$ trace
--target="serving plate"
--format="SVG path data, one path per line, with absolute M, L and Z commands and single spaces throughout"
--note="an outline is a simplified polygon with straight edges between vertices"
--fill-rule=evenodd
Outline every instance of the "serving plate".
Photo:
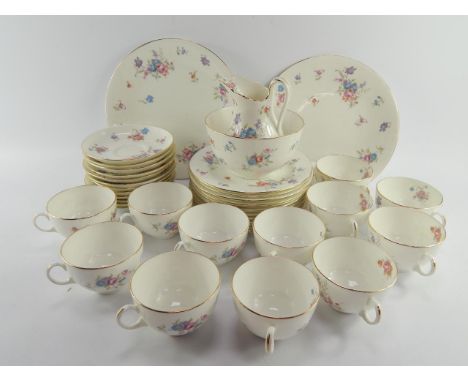
M 177 165 L 176 174 L 178 179 L 188 178 L 188 162 L 195 152 L 208 143 L 204 122 L 206 115 L 212 111 L 231 104 L 231 94 L 220 79 L 230 77 L 231 73 L 223 61 L 211 51 L 196 43 L 181 39 L 162 39 L 146 43 L 132 51 L 115 69 L 108 86 L 106 98 L 106 109 L 108 125 L 129 123 L 136 124 L 148 124 L 166 129 L 173 135 L 176 148 Z
M 372 167 L 374 177 L 380 173 L 391 159 L 397 143 L 399 127 L 399 116 L 394 99 L 388 86 L 372 69 L 354 59 L 332 55 L 324 55 L 306 59 L 294 64 L 281 73 L 279 77 L 283 78 L 289 83 L 288 108 L 299 113 L 304 120 L 305 124 L 299 148 L 314 162 L 328 154 L 344 154 L 360 158 L 366 166 Z M 280 89 L 277 90 L 278 103 L 283 102 Z

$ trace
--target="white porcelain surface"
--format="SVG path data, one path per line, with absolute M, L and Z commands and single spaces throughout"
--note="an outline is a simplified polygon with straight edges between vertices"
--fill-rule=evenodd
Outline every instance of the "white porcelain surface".
M 184 335 L 192 332 L 200 327 L 206 322 L 214 307 L 219 293 L 220 285 L 220 274 L 213 262 L 198 254 L 181 251 L 163 253 L 153 257 L 141 264 L 135 272 L 131 281 L 130 290 L 133 300 L 133 304 L 123 306 L 117 313 L 116 319 L 118 324 L 125 329 L 134 329 L 145 326 L 160 330 L 172 336 Z M 133 324 L 126 323 L 122 316 L 128 310 L 136 310 L 140 316 Z
M 446 231 L 442 224 L 434 218 L 423 212 L 412 209 L 397 207 L 381 207 L 372 212 L 369 217 L 369 232 L 370 240 L 385 250 L 393 259 L 397 265 L 399 271 L 406 272 L 414 270 L 425 276 L 433 274 L 436 268 L 435 256 L 446 237 Z
M 255 218 L 253 225 L 253 230 L 255 245 L 261 256 L 278 256 L 288 258 L 304 265 L 308 263 L 312 260 L 312 252 L 316 245 L 324 239 L 326 230 L 322 221 L 314 214 L 306 210 L 295 207 L 276 207 L 264 211 Z
M 145 233 L 151 236 L 164 239 L 172 237 L 178 233 L 178 221 L 183 212 L 192 206 L 192 192 L 184 185 L 172 182 L 158 182 L 148 184 L 135 189 L 129 196 L 128 203 L 129 213 L 125 213 L 120 216 L 120 222 L 130 217 L 138 228 Z
M 365 227 L 369 213 L 373 203 L 368 188 L 344 181 L 327 181 L 313 184 L 307 192 L 308 206 L 310 210 L 320 218 L 324 223 L 327 229 L 326 237 L 345 236 L 359 236 L 359 231 Z
M 63 285 L 76 283 L 95 292 L 102 294 L 112 293 L 126 286 L 131 275 L 138 265 L 143 251 L 143 236 L 138 229 L 128 224 L 117 222 L 103 222 L 86 227 L 76 232 L 64 241 L 60 250 L 61 263 L 55 263 L 50 265 L 47 270 L 47 276 L 52 283 Z M 61 278 L 52 275 L 52 270 L 59 267 L 68 272 L 68 278 Z
M 330 180 L 335 180 L 346 181 L 362 185 L 367 185 L 372 180 L 373 174 L 372 167 L 363 164 L 359 158 L 343 155 L 334 154 L 332 155 L 328 155 L 319 159 L 316 164 L 314 172 L 314 182 L 320 182 Z
M 206 121 L 207 132 L 214 152 L 220 162 L 233 172 L 246 179 L 256 179 L 267 176 L 270 173 L 282 167 L 296 156 L 296 150 L 301 137 L 303 126 L 303 122 L 298 114 L 290 111 L 286 111 L 283 124 L 284 135 L 272 138 L 245 138 L 233 136 L 231 129 L 232 115 L 233 111 L 232 107 L 228 107 L 216 111 L 207 116 Z
M 188 162 L 195 152 L 209 142 L 205 132 L 204 119 L 208 113 L 231 103 L 231 93 L 221 81 L 220 77 L 230 77 L 230 71 L 221 59 L 208 49 L 191 41 L 167 38 L 149 42 L 135 49 L 125 57 L 115 70 L 108 86 L 106 98 L 106 112 L 109 125 L 125 123 L 143 123 L 163 127 L 173 135 L 177 150 L 177 178 L 187 178 Z
M 234 259 L 244 248 L 248 233 L 249 225 L 249 220 L 246 214 L 240 209 L 236 207 L 228 205 L 215 203 L 204 203 L 193 207 L 184 212 L 179 220 L 179 231 L 182 242 L 178 247 L 182 246 L 188 251 L 199 253 L 208 258 L 218 265 L 221 265 Z
M 257 193 L 286 190 L 298 185 L 306 181 L 311 177 L 312 165 L 305 155 L 296 150 L 294 157 L 283 167 L 269 174 L 264 178 L 255 180 L 247 179 L 241 177 L 228 170 L 215 155 L 211 147 L 207 147 L 196 153 L 190 163 L 190 171 L 198 177 L 202 182 L 215 187 L 229 191 Z
M 375 245 L 364 240 L 344 237 L 337 237 L 323 241 L 315 248 L 313 256 L 312 269 L 319 282 L 321 294 L 324 301 L 334 309 L 341 312 L 359 314 L 368 324 L 377 324 L 380 320 L 382 314 L 380 304 L 375 300 L 376 296 L 395 284 L 397 277 L 396 266 L 391 258 L 380 248 Z
M 395 102 L 388 86 L 372 69 L 354 59 L 333 55 L 323 55 L 305 59 L 288 67 L 280 76 L 291 84 L 288 108 L 299 113 L 305 121 L 304 133 L 299 147 L 313 162 L 324 156 L 335 153 L 359 157 L 365 166 L 373 167 L 375 177 L 381 172 L 392 157 L 398 139 L 399 117 Z
M 308 324 L 315 310 L 320 295 L 318 282 L 307 268 L 293 261 L 279 257 L 261 257 L 247 261 L 237 269 L 233 277 L 232 286 L 234 300 L 240 319 L 252 333 L 265 339 L 265 350 L 271 353 L 274 349 L 274 342 L 294 336 Z
M 45 213 L 40 213 L 34 217 L 33 223 L 37 229 L 46 232 L 57 232 L 66 237 L 80 229 L 89 225 L 111 220 L 115 217 L 117 200 L 114 192 L 108 188 L 95 185 L 84 185 L 75 187 L 62 191 L 51 197 L 47 203 Z M 49 227 L 43 227 L 42 223 L 38 223 L 41 217 L 49 221 Z

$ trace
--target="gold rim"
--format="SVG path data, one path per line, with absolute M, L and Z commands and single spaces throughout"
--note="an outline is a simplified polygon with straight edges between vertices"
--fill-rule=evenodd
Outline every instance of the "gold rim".
M 327 181 L 331 180 L 349 182 L 359 183 L 368 181 L 372 179 L 373 175 L 373 168 L 370 176 L 364 178 L 354 179 L 339 178 L 326 174 L 318 168 L 318 163 L 315 168 L 315 169 L 319 175 L 327 179 L 324 180 Z
M 137 267 L 133 274 L 132 278 L 130 282 L 130 292 L 133 298 L 137 303 L 145 308 L 154 312 L 167 314 L 174 313 L 180 313 L 189 311 L 199 307 L 204 304 L 217 294 L 216 292 L 220 290 L 221 282 L 221 276 L 218 268 L 211 260 L 204 256 L 198 253 L 194 252 L 180 251 L 184 253 L 189 253 L 192 255 L 199 256 L 205 260 L 210 261 L 214 266 L 217 271 L 218 277 L 218 282 L 216 287 L 204 301 L 192 307 L 183 310 L 175 311 L 158 310 L 150 307 L 142 303 L 135 295 L 132 287 L 133 279 L 138 269 L 142 267 L 145 263 L 155 258 L 156 257 L 152 257 L 146 260 Z M 165 253 L 174 253 L 175 256 L 178 251 L 174 251 L 170 252 Z
M 175 172 L 175 168 L 171 168 L 169 172 L 164 172 L 158 176 L 151 178 L 141 182 L 133 183 L 127 182 L 129 183 L 115 183 L 115 184 L 98 180 L 92 177 L 85 173 L 85 176 L 88 180 L 94 183 L 111 189 L 115 192 L 122 191 L 132 191 L 136 188 L 144 185 L 162 180 L 171 175 Z
M 125 262 L 134 256 L 138 254 L 142 250 L 143 244 L 143 234 L 137 228 L 132 225 L 124 223 L 118 222 L 106 221 L 108 222 L 104 222 L 96 223 L 92 225 L 85 227 L 80 230 L 73 233 L 65 239 L 60 248 L 59 254 L 65 264 L 77 269 L 88 270 L 95 270 L 104 269 L 116 266 Z M 64 257 L 63 250 L 64 247 L 70 238 L 71 238 L 77 233 L 86 229 L 89 229 L 97 225 L 101 225 L 104 224 L 125 224 L 131 227 L 139 233 L 140 237 L 140 244 L 135 252 L 134 252 L 123 259 L 116 263 L 102 266 L 98 267 L 84 267 L 75 265 L 70 262 Z

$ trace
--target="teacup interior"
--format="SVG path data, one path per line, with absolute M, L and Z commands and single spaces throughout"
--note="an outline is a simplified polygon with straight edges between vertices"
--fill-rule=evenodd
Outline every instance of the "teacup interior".
M 315 266 L 323 276 L 339 286 L 357 291 L 370 292 L 379 291 L 391 285 L 395 282 L 397 276 L 396 267 L 394 263 L 386 253 L 376 245 L 366 241 L 359 239 L 344 237 L 336 237 L 324 241 L 317 246 L 314 251 L 313 258 Z
M 372 168 L 367 169 L 363 164 L 362 159 L 344 155 L 329 155 L 324 157 L 323 157 L 317 161 L 317 167 L 319 171 L 328 176 L 338 180 L 354 181 L 372 177 Z
M 369 225 L 372 229 L 385 238 L 391 241 L 408 246 L 419 247 L 427 247 L 442 242 L 445 238 L 445 229 L 438 221 L 426 213 L 410 209 L 398 207 L 381 207 L 372 212 L 369 217 Z
M 82 268 L 97 268 L 114 265 L 128 258 L 139 251 L 143 243 L 143 238 L 141 232 L 133 226 L 125 223 L 113 222 L 105 222 L 88 226 L 76 232 L 66 239 L 61 250 L 61 255 L 68 264 Z
M 148 214 L 165 214 L 177 211 L 188 205 L 192 199 L 192 193 L 188 188 L 181 184 L 173 182 L 159 182 L 155 183 L 152 183 L 139 187 L 130 194 L 129 199 L 129 203 L 130 209 L 135 209 L 140 212 Z
M 164 312 L 176 312 L 186 310 L 197 306 L 206 301 L 218 288 L 220 281 L 219 271 L 212 261 L 200 255 L 183 251 L 177 251 L 160 254 L 144 262 L 136 271 L 131 282 L 131 289 L 135 298 L 145 306 L 151 309 Z
M 275 318 L 283 318 L 292 317 L 304 313 L 317 301 L 319 294 L 318 284 L 310 271 L 302 265 L 287 259 L 276 257 L 261 257 L 245 262 L 236 272 L 233 279 L 233 292 L 239 301 L 250 310 L 260 315 Z
M 321 209 L 334 214 L 355 214 L 369 209 L 372 205 L 372 200 L 368 188 L 366 187 L 343 181 L 326 181 L 324 182 L 316 183 L 308 190 L 307 195 L 309 202 Z
M 415 208 L 427 208 L 439 206 L 442 202 L 442 194 L 435 188 L 421 181 L 414 179 L 402 177 L 390 177 L 382 180 L 378 183 L 377 188 L 378 192 L 385 198 L 394 203 L 403 206 Z
M 249 220 L 246 214 L 241 210 L 235 207 L 227 205 L 215 203 L 206 203 L 192 207 L 182 214 L 179 220 L 179 229 L 192 238 L 203 241 L 212 242 L 219 242 L 232 239 L 247 231 L 249 227 Z
M 325 231 L 325 226 L 319 218 L 310 212 L 306 210 L 294 207 L 278 207 L 266 210 L 259 214 L 254 221 L 254 228 L 258 235 L 265 240 L 273 244 L 289 248 L 310 246 L 315 244 L 323 238 Z
M 84 185 L 65 190 L 57 194 L 50 199 L 47 205 L 47 212 L 54 217 L 65 219 L 75 219 L 91 217 L 109 208 L 115 203 L 116 197 L 113 191 L 108 188 L 96 185 Z

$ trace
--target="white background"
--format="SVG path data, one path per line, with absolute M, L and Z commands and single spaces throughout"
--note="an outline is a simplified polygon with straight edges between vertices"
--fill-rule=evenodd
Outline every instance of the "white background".
M 20 17 L 0 17 L 0 114 L 1 227 L 0 364 L 198 364 L 219 365 L 236 364 L 468 364 L 467 287 L 468 263 L 466 245 L 467 139 L 468 37 L 468 18 L 454 17 Z M 206 325 L 190 336 L 173 338 L 145 329 L 125 331 L 114 322 L 114 311 L 131 300 L 125 292 L 112 296 L 97 296 L 75 285 L 70 289 L 51 284 L 45 277 L 46 264 L 57 261 L 61 236 L 36 231 L 31 223 L 32 215 L 43 210 L 48 198 L 59 190 L 82 183 L 80 143 L 87 134 L 105 126 L 104 103 L 106 84 L 115 66 L 126 53 L 143 42 L 162 37 L 182 37 L 201 43 L 216 52 L 237 73 L 264 83 L 294 62 L 312 55 L 334 53 L 356 58 L 376 70 L 389 83 L 398 104 L 401 118 L 400 139 L 393 158 L 381 176 L 404 175 L 425 180 L 441 190 L 445 198 L 444 212 L 448 218 L 447 239 L 440 252 L 438 272 L 427 279 L 415 274 L 404 278 L 381 300 L 384 310 L 381 324 L 372 328 L 357 316 L 339 314 L 321 302 L 309 325 L 299 336 L 278 343 L 273 356 L 264 356 L 262 341 L 249 333 L 238 320 L 230 295 L 230 283 L 234 270 L 255 252 L 251 242 L 241 257 L 222 267 L 223 287 L 214 313 Z M 172 248 L 177 240 L 159 241 L 146 238 L 145 258 Z

